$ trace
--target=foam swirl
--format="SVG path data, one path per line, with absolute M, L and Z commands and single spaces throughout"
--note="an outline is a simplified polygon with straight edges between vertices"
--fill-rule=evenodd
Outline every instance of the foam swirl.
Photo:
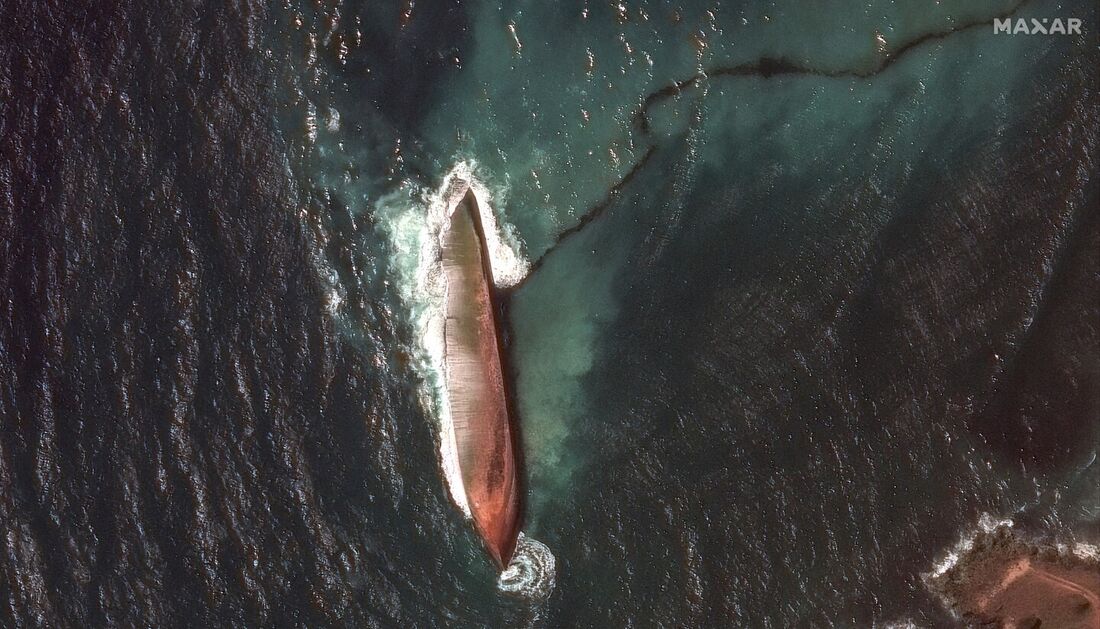
M 547 599 L 553 591 L 555 585 L 556 567 L 556 560 L 548 546 L 520 532 L 515 553 L 507 568 L 499 575 L 497 586 L 501 591 L 535 601 L 542 601 Z

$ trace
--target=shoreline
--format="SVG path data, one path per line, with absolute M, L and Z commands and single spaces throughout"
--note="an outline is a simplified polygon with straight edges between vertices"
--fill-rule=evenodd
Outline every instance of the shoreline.
M 1088 628 L 1100 626 L 1100 557 L 1080 550 L 1088 547 L 1082 545 L 1068 546 L 1045 541 L 1029 541 L 1003 523 L 994 528 L 979 530 L 952 564 L 926 578 L 927 585 L 949 609 L 970 624 L 1025 629 L 1040 627 Z

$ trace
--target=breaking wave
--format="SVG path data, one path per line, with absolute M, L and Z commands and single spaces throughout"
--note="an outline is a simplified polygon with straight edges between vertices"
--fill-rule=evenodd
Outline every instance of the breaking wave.
M 926 582 L 941 576 L 953 568 L 962 556 L 966 554 L 973 546 L 975 539 L 982 533 L 989 534 L 1000 528 L 1012 528 L 1014 523 L 1009 519 L 998 519 L 987 513 L 982 513 L 977 525 L 964 533 L 939 561 L 935 562 L 931 571 L 922 576 Z
M 498 578 L 498 588 L 504 592 L 518 595 L 528 600 L 539 601 L 547 599 L 554 589 L 556 572 L 556 558 L 546 545 L 521 533 L 519 535 L 516 551 L 510 563 Z

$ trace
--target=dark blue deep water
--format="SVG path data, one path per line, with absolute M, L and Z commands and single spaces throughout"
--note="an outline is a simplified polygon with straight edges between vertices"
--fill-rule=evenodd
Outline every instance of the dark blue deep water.
M 1097 5 L 1088 0 L 614 2 L 351 0 L 174 2 L 0 0 L 0 627 L 959 627 L 923 581 L 984 520 L 1011 520 L 1019 531 L 1063 542 L 1100 543 L 1100 94 Z M 520 559 L 537 576 L 502 583 L 448 491 L 439 450 L 446 417 L 434 328 L 440 304 L 431 255 L 442 185 L 454 173 L 471 180 L 496 213 L 501 261 L 520 281 L 505 291 L 527 493 L 524 534 L 545 549 Z M 1082 35 L 995 35 L 995 18 L 1081 18 Z

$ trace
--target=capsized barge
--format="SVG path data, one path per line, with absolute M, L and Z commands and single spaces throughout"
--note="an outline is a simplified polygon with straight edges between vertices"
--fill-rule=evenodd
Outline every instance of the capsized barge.
M 513 406 L 510 394 L 505 347 L 503 341 L 498 297 L 493 277 L 492 263 L 476 195 L 468 189 L 452 210 L 442 235 L 442 263 L 447 291 L 444 335 L 446 384 L 459 470 L 470 513 L 476 529 L 499 568 L 507 566 L 516 548 L 520 513 L 520 495 L 513 427 Z

